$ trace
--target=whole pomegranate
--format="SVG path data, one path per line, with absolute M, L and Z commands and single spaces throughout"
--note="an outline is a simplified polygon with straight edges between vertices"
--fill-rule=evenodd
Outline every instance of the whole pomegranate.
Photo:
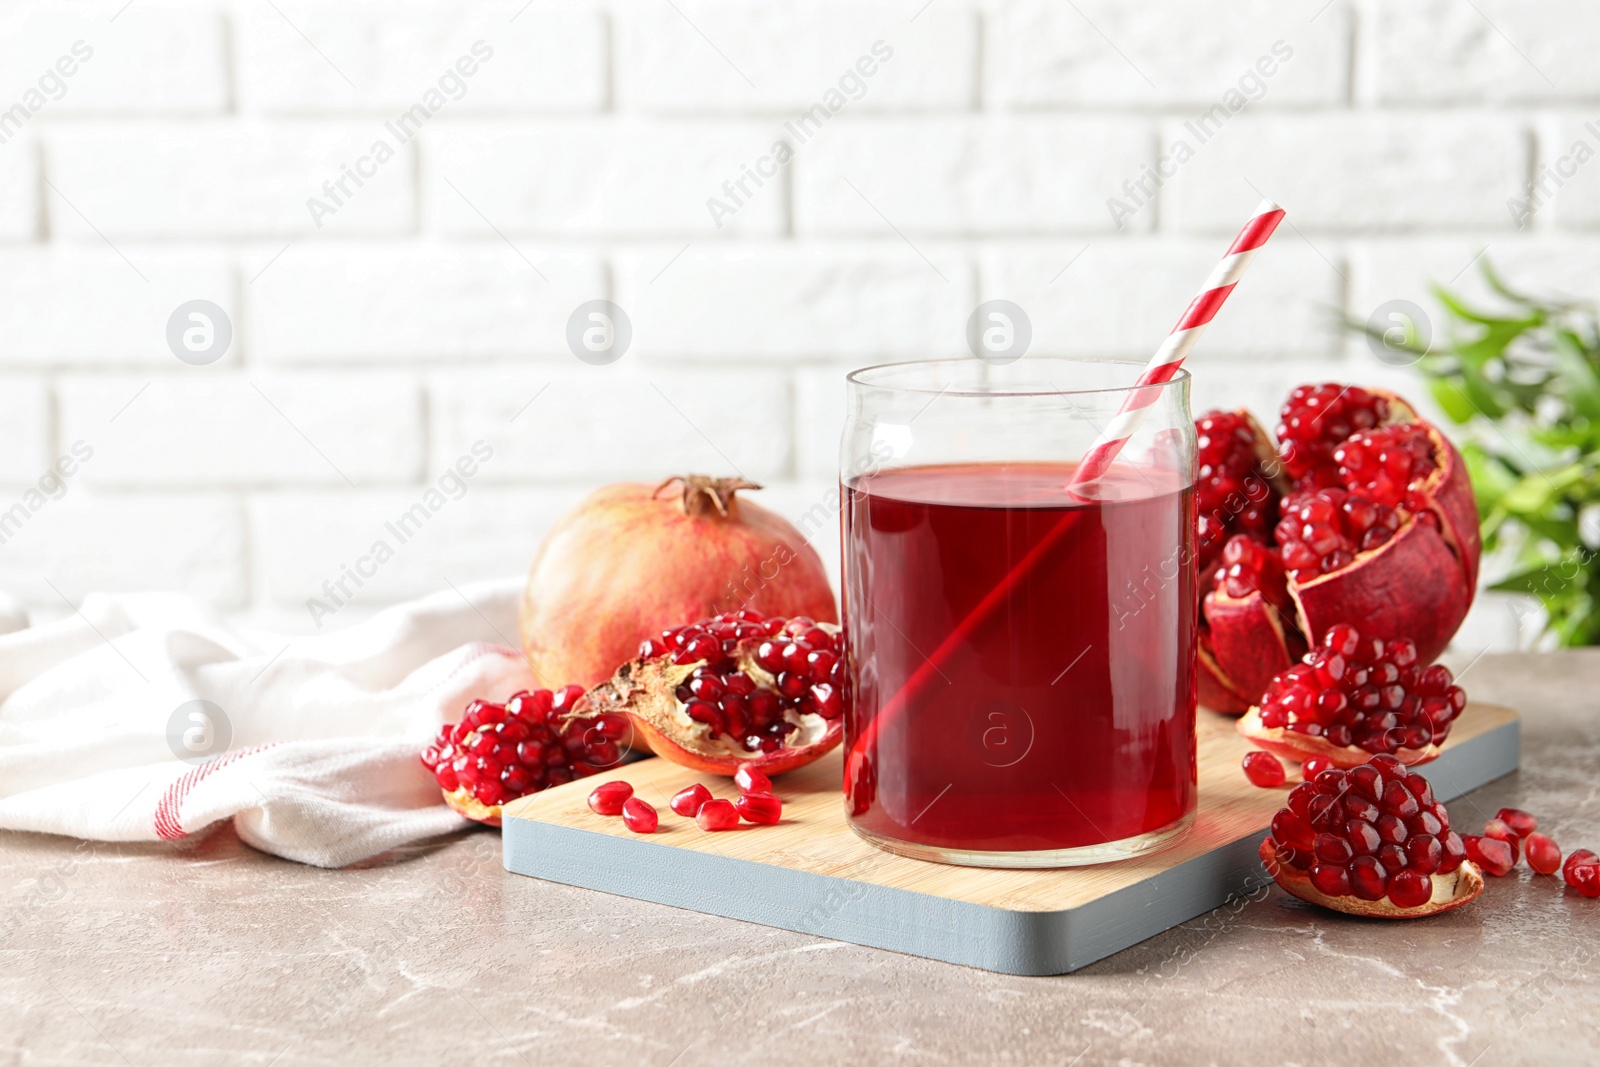
M 744 609 L 665 630 L 641 643 L 636 657 L 620 666 L 611 680 L 592 689 L 574 709 L 573 715 L 606 721 L 623 712 L 632 720 L 635 736 L 661 757 L 703 773 L 735 776 L 746 793 L 771 790 L 767 776 L 815 761 L 841 741 L 844 703 L 839 627 L 802 616 L 786 619 Z
M 761 487 L 741 479 L 690 475 L 671 477 L 655 487 L 632 482 L 600 488 L 555 524 L 533 561 L 520 609 L 521 640 L 536 677 L 591 686 L 609 678 L 619 665 L 633 657 L 641 641 L 676 624 L 742 608 L 784 617 L 803 616 L 832 624 L 837 618 L 833 594 L 820 558 L 793 524 L 736 494 Z
M 1461 624 L 1474 597 L 1481 547 L 1476 507 L 1464 462 L 1452 444 L 1398 396 L 1381 390 L 1322 384 L 1296 387 L 1281 410 L 1276 445 L 1246 412 L 1211 412 L 1198 419 L 1197 517 L 1202 613 L 1200 640 L 1200 702 L 1219 711 L 1241 713 L 1257 702 L 1271 680 L 1340 622 L 1356 623 L 1363 635 L 1385 641 L 1408 637 L 1423 664 L 1437 658 Z

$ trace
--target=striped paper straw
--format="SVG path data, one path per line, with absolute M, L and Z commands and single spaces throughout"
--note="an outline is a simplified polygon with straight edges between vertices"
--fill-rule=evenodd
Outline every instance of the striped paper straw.
M 1185 357 L 1230 294 L 1260 247 L 1269 239 L 1286 212 L 1271 200 L 1263 199 L 1144 370 L 1136 386 L 1155 386 L 1167 382 L 1177 373 Z M 1097 438 L 1074 473 L 1070 485 L 1080 485 L 1102 476 L 1138 427 L 1147 408 L 1156 400 L 1160 392 L 1152 387 L 1131 392 L 1119 412 Z

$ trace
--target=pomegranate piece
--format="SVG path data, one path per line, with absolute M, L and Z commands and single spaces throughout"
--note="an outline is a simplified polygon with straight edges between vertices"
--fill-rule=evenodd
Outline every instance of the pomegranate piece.
M 697 815 L 703 805 L 713 797 L 705 785 L 697 783 L 674 794 L 669 803 L 672 810 L 678 815 L 691 818 Z
M 740 767 L 734 776 L 735 785 L 744 793 L 772 793 L 772 784 L 770 778 L 762 772 L 746 765 Z
M 1496 818 L 1488 821 L 1485 826 L 1484 837 L 1500 841 L 1509 847 L 1514 866 L 1520 856 L 1520 837 L 1503 820 Z
M 707 801 L 700 809 L 696 817 L 696 823 L 703 831 L 712 832 L 730 830 L 738 826 L 740 819 L 739 812 L 733 802 L 720 798 Z
M 1466 847 L 1468 858 L 1486 873 L 1495 876 L 1503 876 L 1509 873 L 1515 864 L 1517 858 L 1512 846 L 1497 838 L 1467 835 L 1462 838 Z
M 642 834 L 655 833 L 659 823 L 659 817 L 656 809 L 647 802 L 637 797 L 628 797 L 623 804 L 621 812 L 624 823 L 630 831 Z
M 622 741 L 631 733 L 627 718 L 621 714 L 589 713 L 582 711 L 583 688 L 568 686 L 555 691 L 541 689 L 516 693 L 502 705 L 476 699 L 469 703 L 459 723 L 443 725 L 436 739 L 420 754 L 423 765 L 433 773 L 448 806 L 470 819 L 498 827 L 501 823 L 501 806 L 513 799 L 586 776 L 617 763 L 622 755 Z
M 568 679 L 589 686 L 600 684 L 634 653 L 641 640 L 684 621 L 715 614 L 735 603 L 773 616 L 807 616 L 832 623 L 837 618 L 833 590 L 820 557 L 796 526 L 749 498 L 747 491 L 761 488 L 743 479 L 690 474 L 656 483 L 618 483 L 598 489 L 553 525 L 533 560 L 521 601 L 519 619 L 522 646 L 536 677 Z
M 638 735 L 658 756 L 700 772 L 733 776 L 743 770 L 751 782 L 771 784 L 768 776 L 812 762 L 836 746 L 843 737 L 843 645 L 837 627 L 807 618 L 767 618 L 743 609 L 667 630 L 641 644 L 639 657 L 620 666 L 611 680 L 589 692 L 585 713 L 627 714 Z
M 1301 662 L 1273 679 L 1257 707 L 1238 721 L 1237 730 L 1262 748 L 1296 759 L 1320 757 L 1339 767 L 1356 767 L 1374 755 L 1392 755 L 1408 765 L 1433 760 L 1467 702 L 1464 691 L 1454 685 L 1451 673 L 1443 665 L 1422 666 L 1413 642 L 1404 638 L 1385 641 L 1363 636 L 1350 623 L 1330 627 L 1321 645 L 1307 653 Z
M 1270 788 L 1284 784 L 1286 777 L 1285 769 L 1277 757 L 1269 753 L 1257 750 L 1247 753 L 1243 758 L 1242 765 L 1244 773 L 1251 783 L 1259 787 Z
M 633 795 L 632 785 L 624 781 L 612 781 L 597 786 L 589 795 L 587 802 L 591 810 L 600 815 L 611 817 L 622 813 L 625 802 Z
M 1552 838 L 1540 833 L 1533 832 L 1524 840 L 1525 857 L 1529 867 L 1538 874 L 1552 875 L 1562 867 L 1562 856 L 1560 848 Z
M 1276 446 L 1245 413 L 1207 413 L 1196 423 L 1201 439 L 1197 493 L 1202 612 L 1199 645 L 1201 703 L 1226 712 L 1245 712 L 1271 680 L 1340 622 L 1355 621 L 1369 638 L 1412 640 L 1422 664 L 1437 658 L 1463 620 L 1473 598 L 1481 552 L 1478 516 L 1464 461 L 1453 445 L 1398 395 L 1325 382 L 1294 389 L 1281 411 Z
M 741 795 L 734 804 L 739 815 L 747 822 L 764 825 L 773 825 L 781 820 L 782 801 L 771 793 L 761 792 L 748 792 Z
M 1392 756 L 1380 755 L 1353 769 L 1327 768 L 1289 792 L 1287 806 L 1274 815 L 1271 831 L 1259 853 L 1278 884 L 1297 897 L 1332 909 L 1362 916 L 1401 918 L 1432 915 L 1467 903 L 1481 892 L 1484 879 L 1468 857 L 1468 844 L 1449 828 L 1448 814 L 1424 778 Z
M 1527 837 L 1537 829 L 1538 822 L 1535 816 L 1523 810 L 1514 808 L 1502 808 L 1496 814 L 1495 818 L 1509 827 L 1512 832 L 1519 838 Z
M 1600 897 L 1600 857 L 1588 849 L 1578 849 L 1569 855 L 1562 866 L 1563 877 L 1566 884 L 1588 897 L 1593 898 Z

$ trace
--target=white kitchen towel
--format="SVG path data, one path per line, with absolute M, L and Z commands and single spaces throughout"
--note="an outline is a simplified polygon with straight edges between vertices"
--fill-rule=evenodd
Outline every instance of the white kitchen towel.
M 517 583 L 500 582 L 451 591 L 393 608 L 343 630 L 296 638 L 277 638 L 223 625 L 192 599 L 174 594 L 93 595 L 63 620 L 0 635 L 0 827 L 111 841 L 175 841 L 230 817 L 241 839 L 256 848 L 304 863 L 337 868 L 467 824 L 443 804 L 436 784 L 417 759 L 421 747 L 472 698 L 499 698 L 535 685 L 525 660 L 514 650 Z

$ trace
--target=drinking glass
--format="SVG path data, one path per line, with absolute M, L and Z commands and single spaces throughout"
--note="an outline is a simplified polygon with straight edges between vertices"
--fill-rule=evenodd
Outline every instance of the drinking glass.
M 1166 844 L 1191 824 L 1196 804 L 1196 675 L 1195 444 L 1187 371 L 1141 392 L 1145 413 L 1123 449 L 1101 476 L 1073 484 L 1075 467 L 1132 397 L 1142 364 L 1121 361 L 1031 357 L 1003 366 L 963 358 L 884 365 L 851 372 L 841 465 L 847 703 L 845 791 L 848 822 L 859 835 L 892 852 L 955 864 L 1003 867 L 1073 866 L 1133 857 Z

